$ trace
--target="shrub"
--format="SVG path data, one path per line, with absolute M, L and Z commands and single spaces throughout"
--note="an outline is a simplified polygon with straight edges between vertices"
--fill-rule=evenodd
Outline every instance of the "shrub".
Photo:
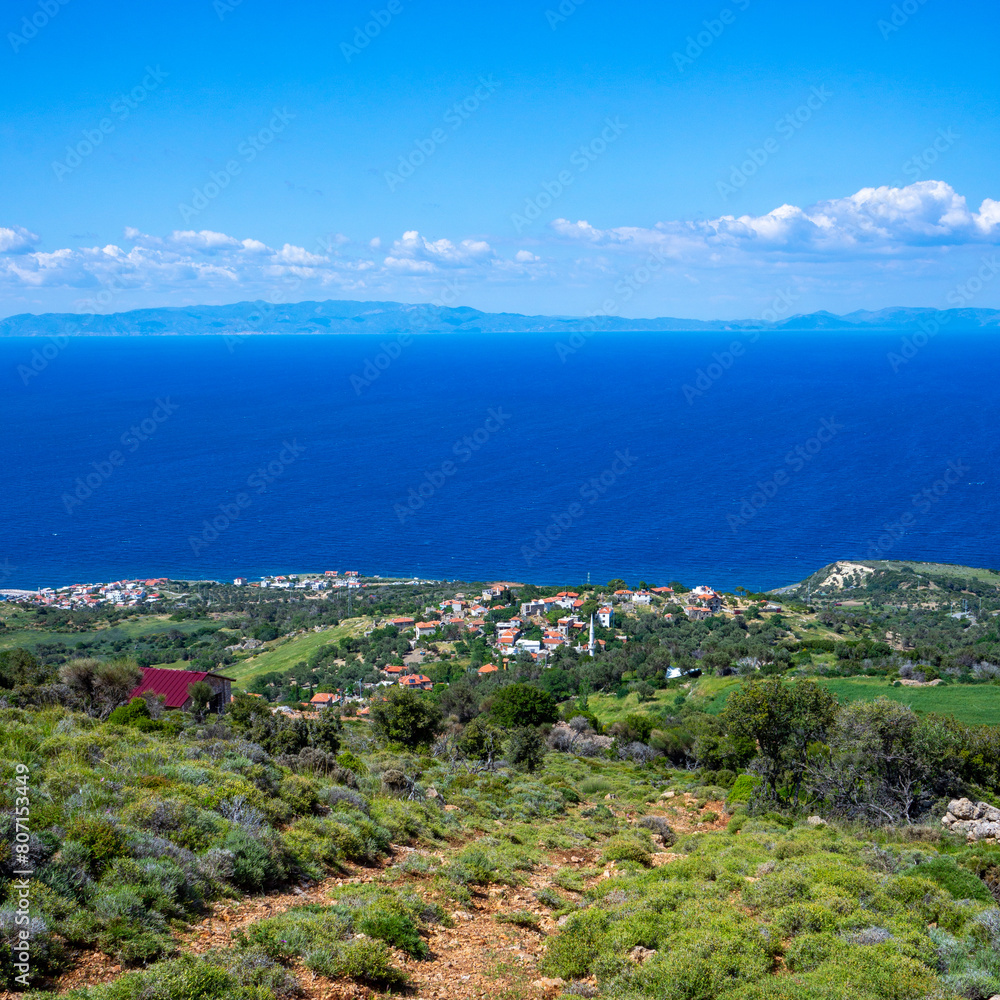
M 542 725 L 556 722 L 558 718 L 557 702 L 553 695 L 533 685 L 524 683 L 515 683 L 502 688 L 493 696 L 489 714 L 500 725 L 507 728 Z
M 956 899 L 971 899 L 992 904 L 993 898 L 988 888 L 977 876 L 967 869 L 958 865 L 953 858 L 946 856 L 938 856 L 905 870 L 903 874 L 912 875 L 931 880 L 945 889 Z
M 126 705 L 115 708 L 110 714 L 107 720 L 109 724 L 126 725 L 135 725 L 141 720 L 153 721 L 146 701 L 142 698 L 135 698 Z
M 535 930 L 539 928 L 540 922 L 540 916 L 530 911 L 524 910 L 519 911 L 503 912 L 496 914 L 495 918 L 497 922 L 509 924 Z
M 537 729 L 527 726 L 516 729 L 512 734 L 508 742 L 506 753 L 507 760 L 514 767 L 532 773 L 536 771 L 543 762 L 547 748 L 544 738 Z
M 460 885 L 484 885 L 495 884 L 518 885 L 523 881 L 516 872 L 530 870 L 534 867 L 532 857 L 526 852 L 516 850 L 509 846 L 502 846 L 482 841 L 468 846 L 458 853 L 446 872 L 450 880 Z
M 301 992 L 296 981 L 270 959 L 258 952 L 224 951 L 199 957 L 185 956 L 169 961 L 160 962 L 145 970 L 128 974 L 111 983 L 72 991 L 62 995 L 67 1000 L 155 1000 L 290 1000 Z
M 353 907 L 344 902 L 331 906 L 302 906 L 249 926 L 242 935 L 243 944 L 258 948 L 271 959 L 284 962 L 302 960 L 311 970 L 328 977 L 345 976 L 382 987 L 400 987 L 407 982 L 405 975 L 392 967 L 387 942 L 406 951 L 415 957 L 426 957 L 427 947 L 417 932 L 416 923 L 404 902 L 390 895 L 364 899 L 361 905 Z M 351 940 L 351 933 L 362 933 L 375 940 Z
M 231 853 L 233 870 L 231 878 L 233 885 L 248 892 L 258 892 L 281 881 L 285 875 L 283 860 L 274 848 L 273 841 L 266 843 L 240 828 L 230 830 L 221 846 Z M 260 837 L 271 839 L 265 832 Z
M 601 855 L 601 860 L 605 862 L 614 861 L 631 861 L 647 867 L 652 866 L 652 856 L 647 842 L 628 834 L 622 834 L 611 837 L 606 843 Z
M 336 946 L 316 949 L 305 955 L 304 964 L 318 974 L 331 979 L 345 977 L 385 990 L 403 990 L 409 985 L 410 979 L 405 972 L 393 966 L 389 949 L 382 941 L 358 940 Z
M 370 715 L 372 731 L 383 740 L 412 748 L 429 745 L 439 731 L 443 720 L 443 715 L 436 704 L 424 698 L 415 691 L 401 688 L 390 688 L 385 701 L 377 701 L 372 705 Z
M 726 805 L 730 810 L 737 805 L 744 805 L 748 803 L 754 792 L 761 783 L 761 779 L 755 775 L 741 774 L 734 781 L 726 798 Z
M 556 910 L 560 909 L 566 905 L 566 901 L 551 889 L 543 889 L 536 892 L 535 897 L 539 902 L 551 909 Z
M 279 785 L 278 795 L 290 808 L 293 814 L 300 816 L 308 815 L 315 811 L 318 800 L 316 789 L 312 781 L 302 776 L 292 774 L 284 778 Z
M 359 793 L 351 789 L 340 786 L 333 786 L 328 788 L 321 794 L 321 798 L 326 804 L 335 809 L 340 805 L 363 812 L 366 815 L 370 815 L 370 803 Z
M 546 975 L 568 979 L 582 978 L 588 975 L 596 958 L 601 952 L 610 922 L 610 916 L 601 909 L 591 908 L 571 916 L 560 933 L 549 941 L 541 966 Z
M 676 843 L 677 838 L 669 823 L 664 817 L 660 816 L 651 815 L 640 818 L 637 825 L 650 831 L 661 839 L 663 845 L 669 847 Z
M 836 944 L 834 936 L 829 933 L 807 933 L 796 936 L 790 943 L 785 953 L 785 962 L 789 969 L 795 972 L 808 972 L 815 969 L 828 960 Z
M 126 852 L 126 838 L 117 825 L 106 818 L 81 817 L 70 823 L 67 829 L 67 838 L 77 843 L 87 852 L 91 874 L 97 878 L 113 860 Z

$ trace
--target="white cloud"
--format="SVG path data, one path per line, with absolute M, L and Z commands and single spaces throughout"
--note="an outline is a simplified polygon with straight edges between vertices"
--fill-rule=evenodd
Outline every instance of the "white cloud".
M 0 227 L 0 253 L 21 253 L 29 250 L 40 240 L 37 235 L 20 226 L 9 228 Z
M 1000 200 L 985 199 L 977 210 L 945 182 L 925 181 L 901 188 L 877 187 L 803 207 L 784 204 L 762 215 L 726 215 L 707 220 L 670 220 L 644 226 L 597 227 L 584 220 L 557 219 L 542 237 L 452 238 L 407 230 L 385 250 L 379 238 L 354 243 L 338 234 L 302 246 L 286 242 L 277 249 L 258 239 L 208 230 L 179 230 L 158 237 L 129 226 L 121 244 L 39 250 L 40 237 L 21 226 L 0 227 L 0 289 L 13 301 L 43 307 L 115 288 L 113 308 L 281 295 L 282 302 L 312 297 L 381 297 L 412 301 L 434 298 L 445 282 L 461 281 L 470 304 L 484 299 L 501 308 L 516 308 L 529 299 L 535 309 L 547 298 L 553 311 L 587 311 L 634 274 L 653 254 L 662 263 L 651 270 L 651 279 L 622 300 L 634 315 L 750 315 L 753 307 L 739 305 L 757 294 L 767 297 L 790 282 L 823 296 L 818 306 L 840 311 L 875 294 L 893 304 L 931 295 L 931 283 L 955 282 L 988 247 L 1000 244 Z M 682 290 L 702 289 L 692 309 Z
M 397 270 L 425 273 L 441 268 L 468 267 L 491 260 L 495 255 L 492 247 L 486 241 L 466 239 L 457 244 L 446 238 L 431 241 L 421 236 L 417 230 L 405 231 L 402 237 L 394 242 L 390 253 L 385 259 L 386 265 Z
M 638 251 L 654 247 L 674 256 L 701 251 L 738 251 L 746 253 L 825 253 L 836 259 L 869 253 L 902 253 L 917 248 L 1000 242 L 1000 203 L 987 198 L 977 212 L 970 210 L 964 197 L 942 181 L 924 181 L 902 188 L 865 188 L 848 197 L 823 201 L 805 209 L 785 203 L 762 216 L 721 216 L 711 220 L 661 222 L 650 228 L 620 226 L 601 230 L 584 221 L 554 220 L 552 230 L 563 238 L 610 248 L 617 246 Z

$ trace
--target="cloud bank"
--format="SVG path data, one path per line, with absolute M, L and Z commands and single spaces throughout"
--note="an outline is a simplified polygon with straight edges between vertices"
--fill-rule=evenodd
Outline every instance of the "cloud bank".
M 792 282 L 830 298 L 816 308 L 854 307 L 859 301 L 835 302 L 835 296 L 885 281 L 915 280 L 946 265 L 958 274 L 958 258 L 969 261 L 1000 243 L 1000 201 L 986 198 L 976 210 L 946 182 L 927 180 L 904 187 L 878 187 L 804 207 L 784 204 L 763 215 L 726 215 L 704 221 L 670 220 L 646 226 L 621 225 L 601 228 L 585 220 L 555 219 L 544 232 L 521 236 L 511 232 L 472 237 L 428 237 L 415 230 L 405 231 L 384 250 L 380 237 L 352 239 L 339 233 L 320 237 L 310 246 L 271 246 L 251 236 L 238 237 L 209 230 L 178 230 L 160 237 L 127 227 L 121 244 L 43 250 L 43 237 L 16 223 L 0 227 L 0 290 L 10 302 L 65 303 L 68 295 L 76 311 L 104 311 L 146 305 L 259 298 L 281 301 L 318 297 L 429 299 L 443 286 L 458 283 L 482 297 L 484 290 L 495 289 L 494 307 L 521 308 L 527 288 L 563 290 L 550 301 L 572 304 L 569 312 L 586 313 L 597 281 L 612 287 L 652 253 L 663 264 L 647 291 L 655 300 L 631 315 L 656 315 L 683 302 L 694 287 L 699 289 L 707 314 L 750 314 L 735 301 L 773 293 L 776 282 Z

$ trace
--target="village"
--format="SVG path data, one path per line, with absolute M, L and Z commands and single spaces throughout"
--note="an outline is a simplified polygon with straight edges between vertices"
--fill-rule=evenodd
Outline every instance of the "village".
M 389 686 L 429 692 L 439 683 L 423 672 L 440 656 L 451 657 L 456 643 L 478 642 L 488 661 L 470 667 L 481 679 L 508 669 L 516 662 L 551 667 L 564 648 L 579 656 L 599 657 L 610 644 L 625 645 L 629 638 L 621 628 L 622 618 L 650 614 L 669 622 L 681 609 L 688 620 L 701 621 L 716 615 L 739 617 L 747 610 L 734 595 L 723 595 L 707 584 L 690 589 L 666 586 L 580 591 L 566 590 L 542 597 L 537 587 L 510 581 L 499 581 L 483 586 L 478 594 L 461 591 L 425 608 L 420 615 L 390 615 L 372 620 L 364 635 L 380 629 L 394 629 L 409 646 L 409 652 L 378 668 L 376 675 L 345 688 L 316 691 L 300 704 L 274 706 L 272 711 L 294 716 L 311 715 L 322 709 L 337 708 L 352 715 L 367 717 L 372 700 Z M 214 581 L 175 581 L 162 577 L 5 593 L 10 598 L 35 607 L 72 611 L 106 606 L 140 611 L 168 602 L 159 614 L 188 607 L 192 588 L 224 586 Z M 247 577 L 235 577 L 231 587 L 261 592 L 302 591 L 301 600 L 322 602 L 340 592 L 438 581 L 361 576 L 357 570 L 328 570 L 320 574 L 269 574 L 252 583 Z M 233 699 L 232 683 L 239 683 L 220 662 L 216 669 L 182 670 L 153 666 L 143 668 L 144 680 L 137 692 L 158 695 L 166 709 L 189 707 L 188 685 L 202 680 L 213 689 L 213 705 L 222 706 Z M 268 651 L 267 642 L 248 636 L 224 649 L 240 663 Z M 752 605 L 762 611 L 781 612 L 781 606 L 762 600 Z M 517 599 L 526 590 L 534 596 Z
M 587 601 L 576 591 L 561 591 L 555 595 L 527 600 L 517 607 L 497 601 L 508 590 L 525 586 L 504 581 L 487 585 L 476 599 L 460 593 L 432 608 L 425 608 L 425 621 L 402 615 L 381 621 L 378 627 L 394 627 L 409 639 L 413 653 L 401 664 L 388 664 L 380 670 L 384 678 L 374 687 L 397 686 L 418 690 L 432 690 L 435 682 L 417 669 L 418 660 L 427 654 L 417 646 L 440 638 L 455 626 L 469 638 L 484 638 L 494 653 L 493 660 L 475 669 L 480 678 L 507 669 L 514 658 L 524 655 L 543 667 L 555 651 L 566 646 L 578 654 L 596 656 L 606 648 L 609 638 L 595 638 L 595 624 L 611 633 L 611 641 L 628 643 L 628 636 L 615 629 L 616 616 L 640 613 L 660 613 L 667 622 L 674 618 L 671 612 L 660 611 L 666 604 L 675 605 L 675 590 L 668 586 L 637 590 L 619 589 L 609 595 L 600 593 L 596 608 L 586 620 L 581 614 Z M 743 615 L 744 609 L 734 603 L 729 604 L 712 587 L 701 585 L 684 594 L 686 618 L 700 622 L 716 614 Z M 360 717 L 369 713 L 363 693 L 318 692 L 311 697 L 312 708 L 354 705 Z M 488 621 L 489 612 L 507 612 L 514 610 L 514 616 L 497 621 Z M 780 612 L 782 607 L 766 600 L 759 605 L 761 611 Z

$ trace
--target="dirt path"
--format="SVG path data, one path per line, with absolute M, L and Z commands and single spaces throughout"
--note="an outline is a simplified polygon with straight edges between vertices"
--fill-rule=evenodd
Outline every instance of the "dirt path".
M 517 887 L 495 886 L 477 888 L 466 906 L 445 905 L 454 927 L 432 926 L 428 935 L 429 959 L 415 960 L 400 952 L 395 955 L 396 963 L 411 976 L 413 1000 L 517 1000 L 524 997 L 545 998 L 559 993 L 560 981 L 545 980 L 539 968 L 547 937 L 559 928 L 549 909 L 536 899 L 537 892 L 551 888 L 570 901 L 583 896 L 556 885 L 555 878 L 560 869 L 585 873 L 582 881 L 586 888 L 614 875 L 615 863 L 600 864 L 600 847 L 543 851 L 543 860 Z M 387 868 L 415 849 L 393 845 L 391 855 L 378 865 L 328 877 L 317 884 L 235 900 L 220 900 L 214 904 L 210 915 L 177 936 L 180 953 L 200 954 L 213 949 L 231 947 L 238 932 L 253 923 L 303 904 L 330 905 L 336 900 L 339 888 L 380 880 Z M 680 794 L 645 808 L 643 813 L 664 815 L 677 833 L 716 829 L 727 825 L 721 803 L 709 802 L 702 811 L 695 808 L 692 796 Z M 80 954 L 71 970 L 59 979 L 55 995 L 75 988 L 113 981 L 127 971 L 97 951 Z M 300 966 L 293 969 L 307 1000 L 333 1000 L 376 997 L 374 991 L 352 982 L 332 982 Z M 429 880 L 407 875 L 396 882 L 438 903 Z M 526 912 L 538 919 L 533 928 L 497 920 L 498 915 Z M 678 855 L 662 849 L 652 857 L 654 866 L 671 863 Z M 442 859 L 455 848 L 422 852 Z M 718 818 L 707 823 L 699 821 L 703 813 L 713 811 Z M 0 1000 L 13 1000 L 19 995 L 0 992 Z

